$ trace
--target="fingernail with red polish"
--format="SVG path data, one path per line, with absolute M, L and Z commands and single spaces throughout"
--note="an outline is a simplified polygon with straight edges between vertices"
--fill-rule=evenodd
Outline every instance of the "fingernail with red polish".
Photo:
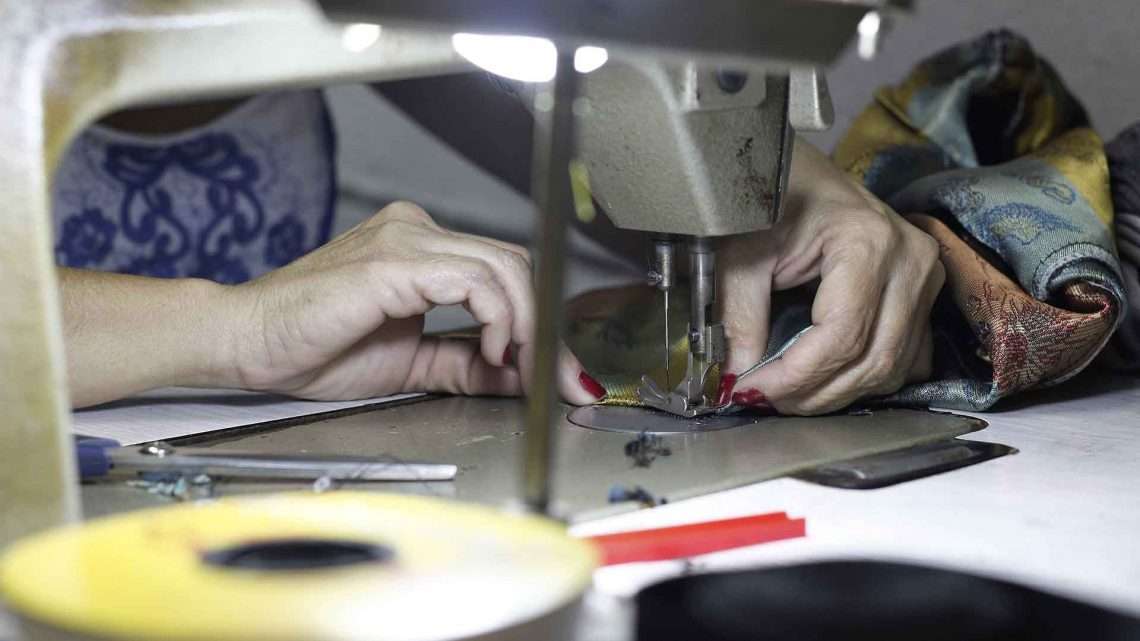
M 732 394 L 732 400 L 733 404 L 760 410 L 774 411 L 774 409 L 766 397 L 759 389 L 752 388 Z
M 584 371 L 581 371 L 578 377 L 579 382 L 586 391 L 597 399 L 603 399 L 606 395 L 606 391 L 600 383 Z
M 728 404 L 732 400 L 733 392 L 738 377 L 734 374 L 724 374 L 721 378 L 718 390 L 716 405 L 721 406 Z
M 503 356 L 502 360 L 503 366 L 510 366 L 514 364 L 514 360 L 513 355 L 512 346 L 508 345 L 505 350 Z

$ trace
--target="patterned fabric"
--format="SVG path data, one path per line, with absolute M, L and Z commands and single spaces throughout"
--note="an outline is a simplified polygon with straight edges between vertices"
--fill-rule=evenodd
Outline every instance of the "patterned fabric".
M 935 309 L 935 374 L 932 381 L 910 386 L 880 402 L 981 410 L 1018 391 L 1060 383 L 1080 372 L 1103 348 L 1119 322 L 1124 303 L 1123 287 L 1111 229 L 1113 214 L 1106 161 L 1100 139 L 1089 126 L 1085 112 L 1048 63 L 1035 55 L 1025 39 L 1007 31 L 995 31 L 937 54 L 919 64 L 899 86 L 881 89 L 836 148 L 835 162 L 875 194 L 939 241 L 949 280 Z M 625 373 L 608 371 L 614 336 L 641 337 L 635 324 L 646 323 L 660 340 L 661 317 L 641 310 L 653 308 L 641 300 L 600 319 L 595 316 L 572 324 L 571 343 L 587 368 L 602 366 L 599 379 L 622 402 L 630 402 L 631 368 L 664 369 L 648 356 L 626 349 Z M 811 291 L 790 292 L 774 302 L 770 354 L 809 324 Z
M 1140 121 L 1129 127 L 1106 146 L 1110 172 L 1113 202 L 1115 211 L 1115 232 L 1122 265 L 1129 309 L 1106 354 L 1107 364 L 1123 370 L 1135 372 L 1140 371 Z
M 835 161 L 900 213 L 911 214 L 910 220 L 939 240 L 949 283 L 944 294 L 958 311 L 955 315 L 944 301 L 935 319 L 938 342 L 934 381 L 905 388 L 890 401 L 967 409 L 987 409 L 1001 398 L 1025 389 L 1059 383 L 1077 374 L 1101 351 L 1119 322 L 1125 296 L 1111 230 L 1113 212 L 1102 144 L 1077 100 L 1067 92 L 1055 71 L 1018 35 L 999 30 L 940 53 L 921 63 L 900 86 L 881 89 L 836 149 Z
M 57 263 L 64 266 L 164 277 L 200 277 L 226 283 L 241 282 L 287 263 L 327 241 L 332 220 L 335 192 L 333 131 L 321 92 L 317 90 L 267 94 L 253 98 L 206 126 L 167 136 L 128 135 L 98 125 L 88 129 L 72 144 L 57 170 L 53 196 Z

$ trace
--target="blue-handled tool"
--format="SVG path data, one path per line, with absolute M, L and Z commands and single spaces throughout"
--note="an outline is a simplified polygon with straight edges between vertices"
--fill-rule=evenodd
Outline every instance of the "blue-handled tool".
M 111 477 L 135 477 L 142 473 L 157 472 L 207 475 L 218 478 L 240 478 L 294 480 L 314 480 L 324 477 L 340 481 L 447 481 L 455 478 L 457 465 L 399 461 L 386 457 L 372 457 L 325 455 L 298 456 L 279 454 L 221 452 L 203 448 L 176 448 L 162 441 L 124 448 L 119 442 L 106 438 L 76 437 L 76 455 L 81 480 L 88 481 Z
M 113 439 L 88 437 L 76 437 L 76 456 L 81 480 L 91 480 L 108 476 L 113 466 L 108 451 L 117 448 L 121 448 L 121 444 Z

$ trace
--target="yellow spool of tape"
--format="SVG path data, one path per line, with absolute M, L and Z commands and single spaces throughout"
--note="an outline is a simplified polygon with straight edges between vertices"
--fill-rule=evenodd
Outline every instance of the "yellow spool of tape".
M 591 545 L 568 536 L 559 524 L 532 516 L 506 514 L 487 508 L 426 497 L 349 492 L 321 494 L 285 494 L 173 506 L 107 518 L 33 537 L 12 546 L 0 561 L 0 591 L 34 636 L 48 630 L 82 638 L 165 641 L 388 640 L 515 638 L 557 638 L 591 579 L 598 558 Z

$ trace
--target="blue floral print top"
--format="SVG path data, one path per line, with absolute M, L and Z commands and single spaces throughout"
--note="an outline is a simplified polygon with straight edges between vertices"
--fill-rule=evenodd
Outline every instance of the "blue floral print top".
M 285 264 L 329 240 L 335 195 L 335 142 L 330 118 L 320 90 L 271 93 L 252 98 L 209 124 L 172 135 L 128 135 L 97 124 L 83 132 L 70 147 L 58 168 L 52 191 L 56 260 L 61 266 L 165 277 L 201 277 L 224 283 L 239 283 Z

